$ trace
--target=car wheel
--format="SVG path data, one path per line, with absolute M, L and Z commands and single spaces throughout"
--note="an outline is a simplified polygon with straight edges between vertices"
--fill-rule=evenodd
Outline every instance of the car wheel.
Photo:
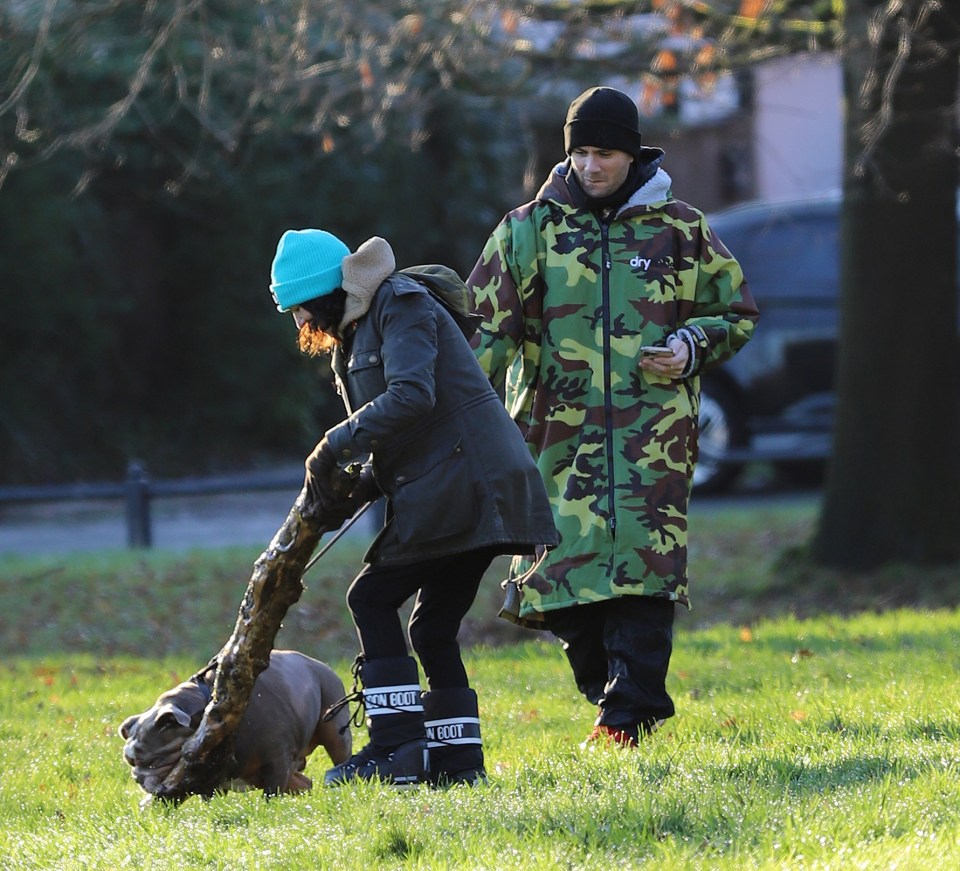
M 718 493 L 729 488 L 742 471 L 743 463 L 722 462 L 719 458 L 729 451 L 741 449 L 747 446 L 746 428 L 736 401 L 731 391 L 721 383 L 702 384 L 700 399 L 699 424 L 699 457 L 693 478 L 693 485 L 698 493 Z

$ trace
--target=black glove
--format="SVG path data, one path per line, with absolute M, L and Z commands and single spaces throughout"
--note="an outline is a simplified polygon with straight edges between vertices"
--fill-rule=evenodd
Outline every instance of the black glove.
M 306 470 L 305 484 L 314 505 L 319 508 L 325 510 L 332 506 L 338 500 L 335 494 L 335 479 L 340 477 L 340 472 L 331 445 L 325 436 L 316 446 L 305 462 Z
M 380 498 L 383 494 L 379 487 L 374 479 L 372 467 L 368 464 L 363 466 L 350 492 L 350 499 L 355 503 L 356 509 L 366 503 Z
M 339 470 L 334 476 L 334 501 L 315 511 L 315 516 L 331 530 L 340 527 L 364 505 L 380 497 L 382 493 L 373 478 L 372 468 L 365 466 L 361 472 L 358 465 Z

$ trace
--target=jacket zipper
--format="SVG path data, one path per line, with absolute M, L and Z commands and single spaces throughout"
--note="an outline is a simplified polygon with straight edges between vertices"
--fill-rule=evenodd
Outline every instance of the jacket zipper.
M 611 325 L 609 276 L 611 268 L 609 246 L 609 224 L 605 216 L 600 219 L 602 246 L 601 282 L 603 315 L 603 361 L 604 383 L 604 414 L 607 463 L 609 527 L 612 539 L 616 538 L 616 523 L 614 489 L 614 467 L 613 408 L 611 394 Z

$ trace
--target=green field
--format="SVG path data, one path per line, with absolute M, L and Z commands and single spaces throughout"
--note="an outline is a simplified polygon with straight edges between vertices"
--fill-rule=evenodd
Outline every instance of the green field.
M 0 674 L 0 869 L 219 869 L 866 868 L 926 869 L 960 867 L 960 615 L 947 591 L 957 569 L 918 574 L 905 567 L 871 578 L 842 579 L 799 569 L 797 558 L 783 558 L 809 531 L 810 511 L 727 512 L 701 524 L 691 564 L 703 587 L 693 613 L 681 615 L 669 685 L 679 713 L 637 751 L 579 749 L 594 713 L 575 691 L 560 650 L 552 642 L 496 621 L 496 570 L 471 615 L 466 658 L 480 700 L 489 776 L 485 787 L 399 791 L 368 784 L 267 801 L 254 791 L 140 810 L 142 794 L 122 759 L 117 727 L 124 717 L 148 707 L 159 692 L 194 672 L 227 638 L 255 553 L 105 555 L 98 557 L 0 561 L 0 626 L 4 656 Z M 340 544 L 308 575 L 305 597 L 292 611 L 277 643 L 326 659 L 346 677 L 356 648 L 341 596 L 359 554 Z M 320 749 L 306 769 L 317 781 L 329 763 Z M 913 607 L 897 604 L 910 577 Z

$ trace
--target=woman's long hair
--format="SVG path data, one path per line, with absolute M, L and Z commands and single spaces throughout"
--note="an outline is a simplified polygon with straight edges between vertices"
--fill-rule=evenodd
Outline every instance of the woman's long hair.
M 340 341 L 339 326 L 345 310 L 346 294 L 341 287 L 328 294 L 302 303 L 299 305 L 310 313 L 313 319 L 303 324 L 298 332 L 298 347 L 304 353 L 313 356 L 331 352 Z

